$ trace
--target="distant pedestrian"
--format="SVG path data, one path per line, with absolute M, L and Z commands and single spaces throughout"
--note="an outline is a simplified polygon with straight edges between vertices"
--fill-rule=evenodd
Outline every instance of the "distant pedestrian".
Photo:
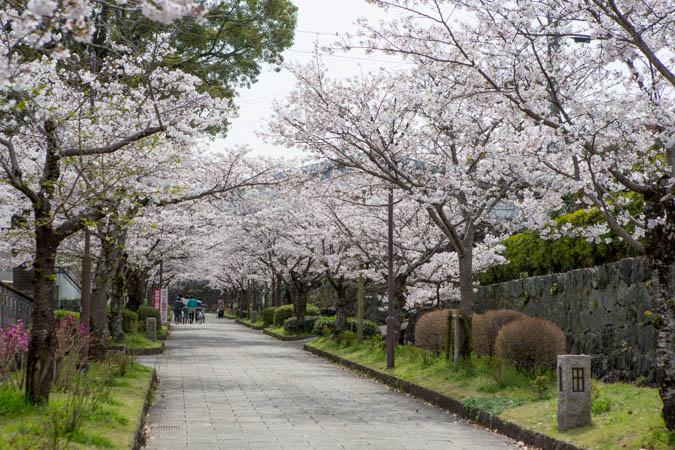
M 187 302 L 188 314 L 190 323 L 194 323 L 193 322 L 195 318 L 196 309 L 199 304 L 198 300 L 194 298 L 190 298 Z

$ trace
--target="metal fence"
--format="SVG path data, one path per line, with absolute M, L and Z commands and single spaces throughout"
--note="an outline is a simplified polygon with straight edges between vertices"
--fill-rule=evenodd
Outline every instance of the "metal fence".
M 32 325 L 32 318 L 33 302 L 29 297 L 0 282 L 0 328 L 5 328 L 21 319 L 27 328 Z

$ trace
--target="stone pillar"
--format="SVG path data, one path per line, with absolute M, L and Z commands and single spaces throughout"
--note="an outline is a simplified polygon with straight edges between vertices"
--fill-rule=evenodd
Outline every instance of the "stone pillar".
M 258 314 L 256 310 L 252 310 L 250 319 L 251 323 L 255 323 L 256 322 L 258 318 Z
M 459 361 L 460 345 L 459 347 L 460 339 L 460 326 L 461 312 L 458 310 L 452 310 L 452 324 L 453 336 L 452 338 L 454 343 L 453 350 L 453 363 L 458 365 Z
M 558 421 L 558 428 L 562 431 L 591 424 L 591 357 L 587 355 L 557 355 L 558 405 L 557 417 Z
M 146 318 L 146 337 L 151 340 L 154 341 L 156 340 L 156 318 L 154 317 L 150 317 Z

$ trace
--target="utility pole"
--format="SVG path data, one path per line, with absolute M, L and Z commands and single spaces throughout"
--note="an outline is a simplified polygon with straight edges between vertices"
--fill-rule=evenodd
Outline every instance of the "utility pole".
M 88 228 L 84 227 L 84 232 L 85 239 L 84 248 L 84 252 L 82 262 L 82 275 L 81 298 L 81 309 L 80 322 L 83 326 L 88 335 L 90 329 L 91 301 L 91 265 L 90 242 L 90 234 Z M 85 359 L 88 355 L 88 346 L 85 346 L 82 351 L 82 358 Z
M 395 338 L 394 326 L 395 322 L 394 313 L 393 273 L 393 192 L 393 188 L 390 188 L 388 196 L 388 308 L 386 345 L 387 359 L 387 369 L 394 368 L 395 350 Z

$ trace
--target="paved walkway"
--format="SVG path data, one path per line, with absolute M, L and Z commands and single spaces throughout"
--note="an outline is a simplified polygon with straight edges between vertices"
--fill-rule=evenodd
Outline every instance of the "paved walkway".
M 157 449 L 287 449 L 292 450 L 373 449 L 422 449 L 426 450 L 447 449 L 469 450 L 486 449 L 516 449 L 513 441 L 466 422 L 372 381 L 358 376 L 301 350 L 297 344 L 279 342 L 267 336 L 226 319 L 218 319 L 209 314 L 204 325 L 199 324 L 174 326 L 165 354 L 157 357 L 143 357 L 140 361 L 157 368 L 160 379 L 157 395 L 149 416 L 150 437 L 146 448 Z

